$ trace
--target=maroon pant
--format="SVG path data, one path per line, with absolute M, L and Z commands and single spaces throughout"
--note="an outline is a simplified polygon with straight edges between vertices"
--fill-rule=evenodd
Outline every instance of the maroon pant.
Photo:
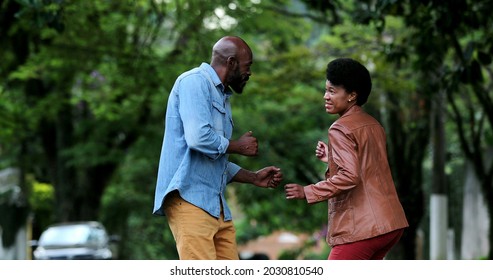
M 338 245 L 334 246 L 331 250 L 328 259 L 331 260 L 382 260 L 390 250 L 400 239 L 405 229 L 400 229 L 376 237 L 351 243 Z

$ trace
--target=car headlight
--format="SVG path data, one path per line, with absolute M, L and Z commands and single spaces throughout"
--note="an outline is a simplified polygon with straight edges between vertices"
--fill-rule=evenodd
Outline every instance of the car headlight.
M 100 254 L 100 258 L 103 259 L 111 259 L 112 257 L 112 253 L 109 249 L 105 249 L 101 251 Z
M 35 260 L 47 260 L 48 258 L 48 254 L 47 256 L 46 252 L 43 247 L 39 247 L 33 252 Z

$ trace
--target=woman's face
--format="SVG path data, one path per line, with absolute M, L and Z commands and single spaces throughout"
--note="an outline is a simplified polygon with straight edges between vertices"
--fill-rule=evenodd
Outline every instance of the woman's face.
M 326 83 L 326 87 L 324 96 L 325 104 L 325 109 L 328 114 L 336 114 L 343 115 L 352 105 L 356 103 L 356 93 L 352 92 L 353 93 L 348 93 L 343 87 L 339 86 L 334 86 L 331 82 L 327 80 Z

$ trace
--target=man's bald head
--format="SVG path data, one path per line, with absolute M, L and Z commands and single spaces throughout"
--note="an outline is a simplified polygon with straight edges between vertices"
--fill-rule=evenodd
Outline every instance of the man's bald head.
M 246 54 L 251 56 L 251 49 L 245 41 L 239 37 L 235 36 L 225 36 L 215 43 L 212 50 L 212 54 L 211 65 L 219 66 L 220 65 L 225 65 L 229 57 L 237 57 L 242 56 Z

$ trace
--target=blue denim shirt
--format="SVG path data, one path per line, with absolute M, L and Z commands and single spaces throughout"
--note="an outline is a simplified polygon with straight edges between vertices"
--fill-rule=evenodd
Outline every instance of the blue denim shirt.
M 171 91 L 168 101 L 165 123 L 165 130 L 158 171 L 153 214 L 158 215 L 164 215 L 163 204 L 166 195 L 172 191 L 178 190 L 183 199 L 201 208 L 213 216 L 219 218 L 222 205 L 224 212 L 224 221 L 232 220 L 231 212 L 225 200 L 225 188 L 240 169 L 239 165 L 229 162 L 226 152 L 233 129 L 233 122 L 229 100 L 232 94 L 231 90 L 225 89 L 214 69 L 208 63 L 202 63 L 199 67 L 189 70 L 178 77 Z

